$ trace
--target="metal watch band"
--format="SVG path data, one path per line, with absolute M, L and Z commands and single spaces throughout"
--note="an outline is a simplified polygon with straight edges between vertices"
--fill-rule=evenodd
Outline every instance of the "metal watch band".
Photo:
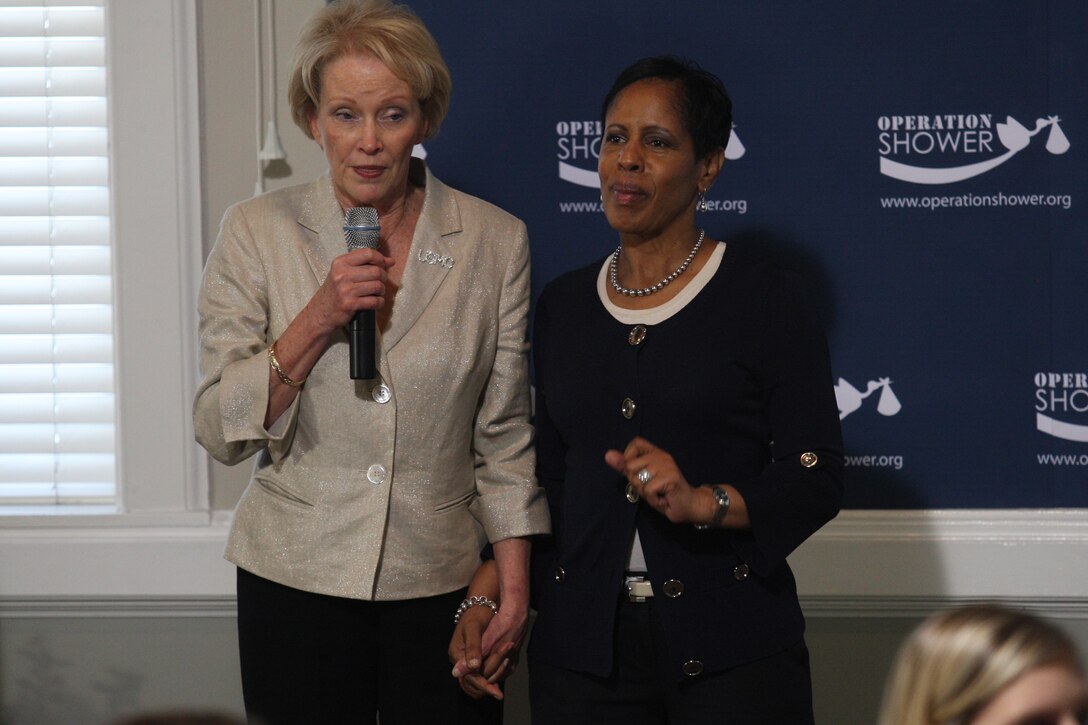
M 730 499 L 727 491 L 720 486 L 716 485 L 711 488 L 715 499 L 718 504 L 718 508 L 710 521 L 705 524 L 695 524 L 694 527 L 699 530 L 706 530 L 718 526 L 726 514 L 730 505 Z

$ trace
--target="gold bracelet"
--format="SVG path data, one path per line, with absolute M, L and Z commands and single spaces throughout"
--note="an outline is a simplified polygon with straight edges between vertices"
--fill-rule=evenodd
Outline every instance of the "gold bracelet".
M 298 388 L 305 382 L 305 378 L 300 381 L 296 381 L 290 378 L 282 369 L 276 357 L 274 347 L 275 349 L 276 340 L 268 347 L 267 354 L 270 365 L 282 383 L 291 387 Z

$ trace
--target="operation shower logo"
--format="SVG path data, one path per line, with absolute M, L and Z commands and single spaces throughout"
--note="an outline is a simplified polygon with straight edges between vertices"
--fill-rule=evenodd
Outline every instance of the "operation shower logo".
M 902 181 L 918 184 L 950 184 L 978 176 L 998 167 L 1029 146 L 1038 134 L 1047 130 L 1045 148 L 1050 154 L 1060 155 L 1068 151 L 1070 144 L 1059 124 L 1059 116 L 1034 119 L 1034 127 L 1030 129 L 1011 116 L 1006 116 L 1004 121 L 995 123 L 993 113 L 973 114 L 899 115 L 878 117 L 877 122 L 881 174 Z
M 1035 392 L 1036 426 L 1039 431 L 1059 439 L 1078 442 L 1088 442 L 1088 372 L 1039 372 L 1034 375 Z
M 597 172 L 597 163 L 599 156 L 602 132 L 601 121 L 576 121 L 560 121 L 556 124 L 558 169 L 558 178 L 575 185 L 599 190 L 599 180 Z M 745 148 L 738 137 L 734 126 L 725 153 L 726 160 L 737 160 L 745 154 Z
M 884 416 L 893 416 L 899 413 L 902 407 L 892 388 L 890 378 L 882 377 L 876 380 L 868 380 L 865 392 L 861 391 L 842 377 L 840 377 L 834 388 L 837 405 L 841 420 L 862 407 L 863 401 L 879 390 L 880 394 L 877 405 L 877 411 Z
M 863 392 L 844 378 L 840 377 L 834 387 L 834 391 L 841 420 L 862 408 L 868 398 L 879 391 L 879 396 L 876 402 L 876 410 L 881 416 L 889 417 L 897 415 L 902 410 L 902 405 L 891 387 L 892 383 L 891 378 L 881 377 L 875 380 L 869 379 Z M 853 452 L 843 458 L 846 467 L 881 468 L 899 470 L 904 469 L 904 456 L 900 454 L 860 454 Z

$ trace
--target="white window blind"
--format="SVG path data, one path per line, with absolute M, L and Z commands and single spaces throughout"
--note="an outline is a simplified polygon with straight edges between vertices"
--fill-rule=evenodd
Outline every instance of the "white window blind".
M 0 505 L 60 505 L 113 503 L 116 489 L 115 434 L 106 63 L 103 1 L 0 0 Z

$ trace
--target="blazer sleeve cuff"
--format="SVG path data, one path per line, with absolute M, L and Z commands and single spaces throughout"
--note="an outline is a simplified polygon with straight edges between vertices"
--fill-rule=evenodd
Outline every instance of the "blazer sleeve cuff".
M 483 527 L 490 543 L 510 538 L 547 534 L 551 532 L 550 522 L 546 497 L 543 488 L 533 485 L 511 487 L 478 495 L 469 507 L 471 513 Z
M 265 441 L 273 462 L 281 460 L 289 450 L 296 426 L 302 392 L 297 395 L 289 407 L 272 426 L 272 433 L 264 428 L 264 420 L 269 400 L 268 382 L 269 378 L 267 357 L 262 353 L 227 366 L 223 371 L 220 383 L 220 412 L 222 417 L 225 442 Z

